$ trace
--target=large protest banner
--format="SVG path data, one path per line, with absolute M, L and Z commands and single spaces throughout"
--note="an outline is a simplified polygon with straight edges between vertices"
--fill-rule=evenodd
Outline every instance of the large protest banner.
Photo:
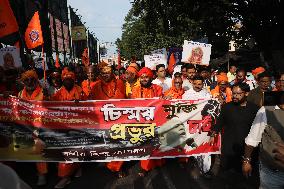
M 217 101 L 210 99 L 167 101 L 169 100 L 151 99 L 122 100 L 71 102 L 26 101 L 16 98 L 12 98 L 5 99 L 0 97 L 0 160 L 29 161 L 97 161 L 106 162 L 114 160 L 120 160 L 124 161 L 144 159 L 166 158 L 177 157 L 185 157 L 204 154 L 216 154 L 220 153 L 220 136 L 217 136 L 214 145 L 210 146 L 208 142 L 211 125 L 219 114 L 219 105 Z
M 197 42 L 189 41 L 185 40 L 184 43 L 183 47 L 182 62 L 194 64 L 205 65 L 209 65 L 210 58 L 211 54 L 211 49 L 212 45 L 210 44 L 201 43 Z

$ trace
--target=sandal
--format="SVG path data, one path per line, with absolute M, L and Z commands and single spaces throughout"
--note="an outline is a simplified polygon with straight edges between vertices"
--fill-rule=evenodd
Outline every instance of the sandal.
M 66 187 L 66 185 L 70 184 L 71 182 L 71 181 L 70 177 L 63 177 L 65 178 L 61 178 L 61 180 L 56 184 L 54 188 L 57 189 L 62 189 Z

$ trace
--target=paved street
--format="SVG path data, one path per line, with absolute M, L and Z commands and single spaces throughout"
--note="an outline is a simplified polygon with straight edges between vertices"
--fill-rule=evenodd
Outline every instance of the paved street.
M 139 164 L 135 162 L 128 163 L 128 177 L 117 179 L 116 175 L 112 173 L 105 168 L 103 163 L 82 163 L 83 175 L 81 178 L 74 178 L 71 184 L 65 188 L 72 189 L 88 189 L 92 188 L 101 189 L 173 189 L 210 189 L 214 188 L 223 189 L 221 188 L 228 189 L 232 188 L 241 189 L 250 189 L 257 188 L 255 183 L 256 179 L 251 179 L 253 184 L 244 183 L 243 177 L 235 173 L 227 173 L 223 176 L 209 180 L 210 179 L 200 178 L 195 180 L 190 177 L 187 169 L 184 169 L 179 166 L 176 161 L 169 160 L 166 165 L 160 168 L 157 168 L 152 171 L 144 178 L 139 177 L 137 173 Z M 50 172 L 48 176 L 48 185 L 44 187 L 37 187 L 36 182 L 37 176 L 35 170 L 35 165 L 32 163 L 21 163 L 17 165 L 17 170 L 22 179 L 26 181 L 33 188 L 49 189 L 53 187 L 59 179 L 56 176 L 56 167 L 54 163 L 50 166 Z

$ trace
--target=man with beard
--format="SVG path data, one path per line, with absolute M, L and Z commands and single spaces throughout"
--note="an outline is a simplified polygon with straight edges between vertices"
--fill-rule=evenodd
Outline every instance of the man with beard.
M 57 69 L 53 70 L 53 71 L 48 78 L 49 85 L 48 92 L 49 96 L 52 96 L 61 88 L 62 84 L 61 75 L 61 71 Z
M 90 95 L 92 100 L 100 100 L 119 99 L 124 99 L 125 97 L 125 87 L 123 81 L 119 79 L 116 79 L 111 66 L 110 66 L 106 63 L 102 62 L 99 66 L 100 75 L 100 79 L 94 86 Z
M 183 80 L 183 86 L 184 90 L 188 90 L 192 88 L 193 79 L 196 75 L 197 71 L 194 65 L 192 64 L 188 64 L 187 66 L 186 64 L 187 79 Z
M 232 101 L 232 93 L 231 89 L 228 85 L 228 78 L 226 74 L 221 74 L 223 75 L 217 75 L 217 85 L 211 92 L 213 98 L 217 98 L 221 104 L 224 104 Z
M 192 88 L 184 92 L 182 99 L 206 99 L 211 98 L 211 94 L 209 93 L 207 89 L 204 88 L 203 78 L 200 76 L 196 76 L 192 78 Z
M 110 66 L 106 63 L 102 62 L 99 66 L 100 76 L 100 80 L 97 82 L 93 88 L 90 96 L 92 100 L 100 100 L 119 99 L 125 99 L 125 87 L 123 81 L 119 79 L 116 79 L 111 66 Z M 107 168 L 113 172 L 117 173 L 118 177 L 120 178 L 125 176 L 125 174 L 122 169 L 123 161 L 113 161 L 106 164 Z
M 86 96 L 89 96 L 91 92 L 92 89 L 98 81 L 97 79 L 97 75 L 95 71 L 95 67 L 93 66 L 89 66 L 87 69 L 87 76 L 88 78 L 82 82 L 81 87 L 82 85 L 82 89 Z
M 54 101 L 74 101 L 85 100 L 86 98 L 82 90 L 79 86 L 75 84 L 75 74 L 66 67 L 65 67 L 62 72 L 61 79 L 62 77 L 62 87 L 53 95 L 51 99 Z M 64 188 L 65 186 L 71 182 L 70 176 L 74 174 L 75 172 L 75 177 L 80 177 L 81 175 L 81 169 L 78 163 L 59 163 L 58 168 L 58 176 L 62 179 L 56 184 L 55 188 Z M 48 165 L 45 162 L 45 165 L 41 165 L 43 169 L 45 174 L 40 174 L 44 176 L 47 172 L 47 167 L 43 167 Z
M 135 99 L 136 98 L 147 98 L 162 97 L 163 95 L 162 91 L 163 91 L 162 87 L 158 86 L 160 85 L 152 84 L 152 80 L 154 76 L 152 70 L 146 67 L 145 67 L 141 69 L 138 74 L 140 81 L 140 86 L 137 86 L 133 88 L 131 98 Z M 141 171 L 139 172 L 139 176 L 143 177 L 149 171 L 153 169 L 158 166 L 162 166 L 164 162 L 163 160 L 141 160 Z
M 132 93 L 132 88 L 136 86 L 140 86 L 140 80 L 138 78 L 139 67 L 138 66 L 136 63 L 131 63 L 128 67 L 125 73 L 126 85 L 125 83 L 126 91 L 126 97 L 129 98 Z
M 24 88 L 23 90 L 19 92 L 18 97 L 25 100 L 35 100 L 39 101 L 43 100 L 44 96 L 43 94 L 43 90 L 39 83 L 37 73 L 33 70 L 29 70 L 27 71 L 26 71 L 22 74 L 21 79 L 24 84 Z
M 65 101 L 82 100 L 86 100 L 86 97 L 83 92 L 80 86 L 76 85 L 75 82 L 75 76 L 74 72 L 70 71 L 66 66 L 62 72 L 61 78 L 62 80 L 62 87 L 52 96 L 52 100 L 57 101 Z
M 213 144 L 217 133 L 223 131 L 222 140 L 221 145 L 222 143 L 221 166 L 221 170 L 224 171 L 232 170 L 236 172 L 241 173 L 241 157 L 243 153 L 244 149 L 244 139 L 248 134 L 256 114 L 259 108 L 254 104 L 247 101 L 247 97 L 249 93 L 249 86 L 245 83 L 238 83 L 233 86 L 232 91 L 232 102 L 227 103 L 222 106 L 220 114 L 215 124 L 212 128 L 212 134 L 210 139 L 210 143 Z

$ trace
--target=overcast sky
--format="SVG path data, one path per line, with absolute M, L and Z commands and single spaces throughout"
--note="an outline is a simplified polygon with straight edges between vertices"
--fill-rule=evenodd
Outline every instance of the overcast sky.
M 83 22 L 86 22 L 86 26 L 89 27 L 89 30 L 94 32 L 97 38 L 102 42 L 115 42 L 116 39 L 121 37 L 122 30 L 121 29 L 124 22 L 124 19 L 131 7 L 130 0 L 68 0 L 68 4 L 73 8 L 78 9 L 77 14 L 81 15 Z

